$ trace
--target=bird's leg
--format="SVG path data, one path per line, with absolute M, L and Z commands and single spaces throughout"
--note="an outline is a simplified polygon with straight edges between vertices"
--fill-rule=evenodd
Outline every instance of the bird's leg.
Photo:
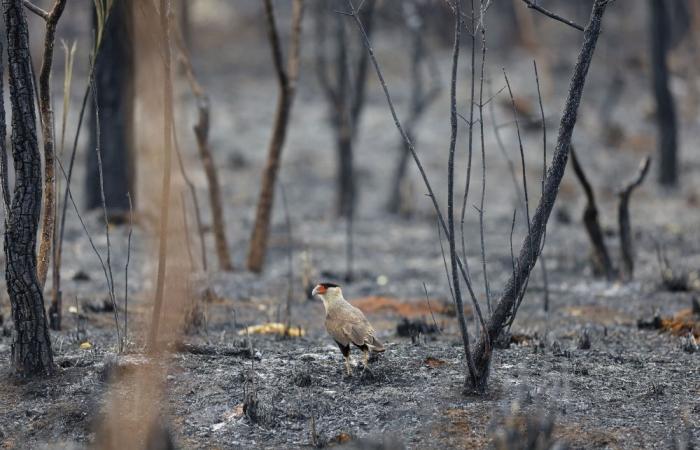
M 352 371 L 350 363 L 350 358 L 349 354 L 345 355 L 344 355 L 346 371 L 347 371 L 347 375 L 350 376 L 352 375 Z
M 365 368 L 369 367 L 368 366 L 369 356 L 369 351 L 370 350 L 366 349 L 364 350 L 363 351 L 363 363 Z

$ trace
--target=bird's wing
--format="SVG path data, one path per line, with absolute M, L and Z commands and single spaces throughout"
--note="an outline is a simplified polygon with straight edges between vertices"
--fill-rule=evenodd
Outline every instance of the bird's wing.
M 374 336 L 375 330 L 363 314 L 362 311 L 355 307 L 353 307 L 351 312 L 348 311 L 346 321 L 342 328 L 344 333 L 354 345 L 359 346 L 366 346 L 375 351 L 383 351 L 384 349 L 381 343 Z

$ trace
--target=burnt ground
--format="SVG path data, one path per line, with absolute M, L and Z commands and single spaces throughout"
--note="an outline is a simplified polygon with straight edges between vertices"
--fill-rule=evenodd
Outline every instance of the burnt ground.
M 384 213 L 390 178 L 397 155 L 397 135 L 373 74 L 356 154 L 360 198 L 355 231 L 355 280 L 344 284 L 345 296 L 363 307 L 388 349 L 365 371 L 357 366 L 352 377 L 344 377 L 341 355 L 322 327 L 322 304 L 307 300 L 301 281 L 304 253 L 310 260 L 314 281 L 344 272 L 345 225 L 334 214 L 335 157 L 323 101 L 314 78 L 312 47 L 305 47 L 301 80 L 281 172 L 290 210 L 293 238 L 289 239 L 280 202 L 276 204 L 266 270 L 260 277 L 243 271 L 196 273 L 192 281 L 201 289 L 208 285 L 217 297 L 204 305 L 208 323 L 182 337 L 184 342 L 216 350 L 217 354 L 174 353 L 163 362 L 166 399 L 160 411 L 181 448 L 280 448 L 345 443 L 358 447 L 382 440 L 387 448 L 508 447 L 524 442 L 511 434 L 529 424 L 553 425 L 549 441 L 575 448 L 668 448 L 700 439 L 700 353 L 684 350 L 682 336 L 637 327 L 638 321 L 671 316 L 690 308 L 693 292 L 670 292 L 662 285 L 655 247 L 660 243 L 678 270 L 697 268 L 700 261 L 698 154 L 695 148 L 700 128 L 687 93 L 690 82 L 678 68 L 673 87 L 680 97 L 682 184 L 675 192 L 658 188 L 653 172 L 633 197 L 631 207 L 637 254 L 634 282 L 605 282 L 590 274 L 588 241 L 579 219 L 585 200 L 572 173 L 567 173 L 548 231 L 545 252 L 549 278 L 550 311 L 543 311 L 544 283 L 538 268 L 512 330 L 515 343 L 495 353 L 488 393 L 482 397 L 462 395 L 465 367 L 457 326 L 449 310 L 450 299 L 431 206 L 414 172 L 414 211 L 410 218 L 397 218 Z M 3 448 L 82 448 L 96 442 L 95 426 L 104 415 L 115 368 L 142 364 L 143 334 L 153 282 L 153 230 L 145 223 L 135 228 L 129 277 L 131 342 L 127 354 L 116 357 L 112 313 L 88 311 L 85 304 L 99 305 L 107 295 L 102 273 L 75 216 L 69 215 L 65 256 L 66 329 L 51 333 L 60 370 L 53 380 L 15 381 L 8 368 L 11 338 L 0 336 L 0 440 Z M 256 16 L 223 18 L 207 16 L 212 26 L 197 38 L 195 63 L 213 99 L 211 144 L 220 170 L 231 247 L 236 267 L 243 267 L 277 90 Z M 622 14 L 610 15 L 590 76 L 574 139 L 581 159 L 598 192 L 603 225 L 615 260 L 618 255 L 615 190 L 635 171 L 641 156 L 654 151 L 654 126 L 644 58 L 619 54 Z M 505 159 L 498 149 L 491 124 L 487 128 L 487 200 L 485 210 L 488 275 L 495 297 L 511 270 L 509 235 L 513 209 L 518 206 Z M 548 64 L 545 101 L 550 153 L 575 51 L 576 36 L 542 21 L 543 30 L 560 38 L 561 47 L 538 55 Z M 447 97 L 443 94 L 421 123 L 417 145 L 440 199 L 444 199 L 449 126 Z M 530 54 L 495 41 L 490 54 L 495 89 L 501 89 L 500 67 L 506 67 L 516 92 L 531 109 L 537 106 Z M 286 298 L 288 248 L 294 257 L 294 292 L 291 322 L 306 329 L 305 337 L 290 339 L 262 335 L 238 336 L 245 326 L 278 320 Z M 400 47 L 401 33 L 386 29 L 377 41 L 377 50 L 400 111 L 408 103 L 407 61 L 390 56 Z M 478 201 L 481 169 L 476 148 L 474 180 L 465 224 L 468 260 L 480 300 L 484 303 L 477 217 L 470 205 Z M 531 200 L 538 194 L 541 171 L 541 129 L 523 127 Z M 404 316 L 432 323 L 422 284 L 427 283 L 432 308 L 442 332 L 413 339 L 396 335 L 396 328 Z M 611 78 L 621 74 L 625 88 L 611 116 L 620 138 L 613 144 L 604 137 L 611 124 L 601 122 L 601 109 L 610 92 Z M 519 161 L 511 113 L 500 96 L 494 104 L 510 159 Z M 180 117 L 183 147 L 194 150 L 189 122 L 195 112 L 183 81 L 178 86 L 185 113 Z M 126 228 L 112 229 L 112 260 L 118 274 L 125 265 Z M 186 163 L 203 199 L 207 185 L 193 150 L 185 152 Z M 101 252 L 107 245 L 98 215 L 86 214 L 88 226 Z M 514 240 L 516 251 L 525 231 L 520 207 Z M 81 325 L 66 309 L 77 302 L 87 318 Z M 461 134 L 458 167 L 466 167 L 466 135 Z M 444 82 L 450 60 L 446 48 L 438 54 Z M 229 20 L 241 22 L 234 46 L 230 43 Z M 6 295 L 1 304 L 6 328 L 10 314 Z M 466 111 L 466 85 L 461 85 L 460 102 Z M 216 49 L 224 45 L 232 47 L 224 59 Z M 85 339 L 93 345 L 88 351 L 78 347 Z M 211 241 L 208 261 L 215 266 Z M 610 61 L 624 61 L 622 70 Z M 586 334 L 591 346 L 580 344 Z M 76 327 L 85 328 L 76 340 Z

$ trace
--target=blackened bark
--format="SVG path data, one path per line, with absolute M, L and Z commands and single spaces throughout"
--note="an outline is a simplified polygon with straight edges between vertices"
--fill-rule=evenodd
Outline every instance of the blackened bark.
M 3 102 L 3 106 L 0 110 L 0 187 L 2 191 L 2 196 L 5 226 L 7 223 L 9 218 L 10 210 L 9 174 L 6 141 L 6 124 L 4 104 L 4 99 Z M 4 79 L 4 71 L 2 54 L 3 52 L 3 39 L 0 39 L 0 98 L 4 98 L 4 87 L 3 83 Z
M 14 368 L 20 376 L 46 375 L 54 372 L 53 357 L 43 300 L 43 296 L 36 272 L 36 255 L 37 233 L 41 209 L 42 189 L 41 159 L 37 140 L 36 125 L 28 31 L 22 0 L 3 0 L 3 10 L 7 33 L 10 95 L 12 108 L 12 134 L 11 141 L 15 172 L 15 185 L 4 243 L 7 263 L 6 280 L 15 327 L 12 348 L 12 359 Z
M 624 280 L 629 280 L 633 278 L 634 272 L 634 259 L 635 255 L 629 210 L 629 200 L 634 190 L 643 182 L 650 167 L 651 159 L 648 155 L 641 163 L 638 171 L 634 178 L 621 189 L 618 194 L 619 198 L 618 217 L 621 248 L 621 260 L 620 277 Z
M 553 208 L 568 159 L 572 137 L 587 75 L 601 29 L 603 15 L 610 0 L 595 0 L 589 23 L 584 33 L 584 41 L 571 78 L 569 90 L 559 128 L 559 132 L 551 166 L 546 176 L 544 191 L 531 222 L 530 230 L 522 244 L 516 265 L 516 269 L 506 284 L 505 288 L 487 324 L 487 334 L 482 334 L 477 344 L 474 354 L 474 359 L 478 375 L 471 388 L 483 392 L 487 384 L 492 352 L 491 342 L 495 341 L 513 313 L 516 302 L 520 296 L 524 284 L 537 261 L 547 222 Z
M 121 0 L 114 3 L 104 31 L 103 41 L 96 60 L 95 74 L 96 88 L 99 93 L 99 105 L 102 129 L 100 131 L 100 146 L 103 168 L 105 199 L 108 215 L 114 219 L 122 218 L 126 220 L 129 210 L 128 192 L 134 200 L 134 170 L 132 130 L 131 124 L 133 108 L 132 82 L 133 76 L 132 45 L 129 0 Z M 86 208 L 93 209 L 101 207 L 100 180 L 96 151 L 87 151 L 86 193 Z M 97 139 L 94 105 L 91 112 L 89 148 L 96 149 Z
M 669 88 L 669 77 L 667 61 L 667 55 L 670 44 L 671 28 L 667 1 L 663 0 L 650 0 L 650 16 L 653 89 L 656 103 L 656 117 L 658 129 L 658 140 L 659 162 L 658 180 L 660 184 L 668 186 L 676 185 L 678 178 L 677 155 L 677 130 L 674 100 Z

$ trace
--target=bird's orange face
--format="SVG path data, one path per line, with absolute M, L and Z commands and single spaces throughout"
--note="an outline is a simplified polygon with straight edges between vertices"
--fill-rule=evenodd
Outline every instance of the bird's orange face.
M 321 296 L 325 295 L 328 291 L 330 289 L 339 287 L 338 285 L 331 283 L 320 283 L 315 286 L 312 292 L 313 297 L 317 295 Z

